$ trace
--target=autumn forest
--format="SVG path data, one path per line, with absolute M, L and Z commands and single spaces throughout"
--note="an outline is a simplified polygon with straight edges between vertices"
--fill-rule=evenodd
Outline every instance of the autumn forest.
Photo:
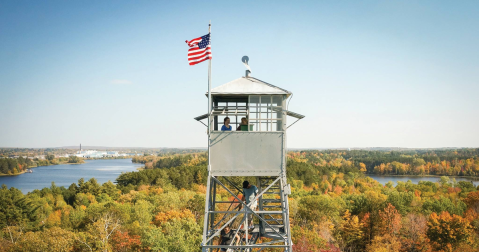
M 290 217 L 294 251 L 351 251 L 462 251 L 479 251 L 479 188 L 467 181 L 456 182 L 454 176 L 479 177 L 479 149 L 443 150 L 399 150 L 395 151 L 339 150 L 324 150 L 292 151 L 288 153 L 287 177 L 292 189 L 290 197 Z M 81 178 L 67 188 L 56 186 L 53 182 L 50 187 L 24 194 L 19 189 L 0 187 L 0 251 L 201 251 L 200 247 L 203 223 L 207 173 L 206 169 L 207 155 L 203 152 L 183 154 L 146 155 L 133 158 L 133 162 L 144 164 L 144 170 L 120 174 L 116 181 L 99 184 L 94 178 L 87 181 Z M 381 184 L 366 175 L 370 174 L 395 175 L 437 175 L 437 182 L 404 182 Z M 25 167 L 27 161 L 13 159 L 0 166 L 6 171 L 18 171 Z M 228 200 L 230 194 L 220 189 L 216 198 Z M 246 178 L 235 178 L 238 183 Z

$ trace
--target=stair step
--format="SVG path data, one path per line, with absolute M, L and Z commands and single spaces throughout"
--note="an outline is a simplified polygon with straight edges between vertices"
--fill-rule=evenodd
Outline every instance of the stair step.
M 280 229 L 284 228 L 284 224 L 269 224 L 270 226 L 274 228 L 274 229 L 278 231 Z M 270 229 L 269 227 L 265 227 L 266 229 Z
M 275 231 L 281 234 L 282 235 L 286 235 L 284 231 L 284 228 L 280 227 L 282 228 L 275 228 Z M 270 228 L 265 228 L 265 233 L 276 233 Z
M 266 234 L 271 233 L 269 234 L 275 233 L 274 230 L 275 231 L 283 235 L 285 235 L 284 229 L 283 227 L 279 228 L 276 228 L 273 230 L 271 228 L 267 228 L 267 226 L 264 230 L 265 235 Z
M 263 203 L 281 203 L 281 200 L 279 199 L 263 199 L 265 198 L 262 199 Z

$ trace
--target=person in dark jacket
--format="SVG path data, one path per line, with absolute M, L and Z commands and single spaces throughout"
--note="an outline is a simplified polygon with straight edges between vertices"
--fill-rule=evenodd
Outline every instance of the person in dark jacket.
M 220 245 L 233 245 L 233 240 L 236 239 L 236 241 L 234 244 L 234 245 L 238 245 L 240 238 L 241 237 L 232 230 L 231 229 L 229 225 L 228 225 L 221 231 L 220 238 Z M 227 249 L 225 248 L 221 248 L 221 251 L 227 251 Z

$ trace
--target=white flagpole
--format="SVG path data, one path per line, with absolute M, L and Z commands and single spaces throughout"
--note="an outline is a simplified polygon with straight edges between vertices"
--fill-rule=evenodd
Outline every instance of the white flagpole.
M 211 75 L 212 59 L 209 59 L 208 76 L 208 173 L 210 170 L 210 142 L 209 138 L 211 130 L 211 119 L 210 117 L 212 108 L 211 110 L 211 105 L 212 107 L 211 98 Z M 210 45 L 211 43 L 211 19 L 209 25 Z
M 211 71 L 212 59 L 209 59 L 208 76 L 208 111 L 207 115 L 208 125 L 207 131 L 208 130 L 207 134 L 208 140 L 208 172 L 207 189 L 206 194 L 205 213 L 204 222 L 203 237 L 202 246 L 208 244 L 205 244 L 207 237 L 208 224 L 209 216 L 209 212 L 210 210 L 208 206 L 209 206 L 210 202 L 209 203 L 210 198 L 211 176 L 210 153 L 210 140 L 211 124 L 211 120 L 210 116 L 211 112 Z M 209 24 L 210 44 L 211 42 L 211 20 Z M 201 251 L 205 252 L 208 250 L 207 249 L 203 247 Z

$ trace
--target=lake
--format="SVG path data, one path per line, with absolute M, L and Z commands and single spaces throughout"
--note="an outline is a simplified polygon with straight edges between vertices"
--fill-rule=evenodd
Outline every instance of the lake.
M 34 173 L 26 173 L 15 176 L 6 176 L 0 177 L 0 185 L 5 184 L 9 187 L 14 187 L 21 190 L 24 193 L 30 192 L 36 189 L 40 189 L 51 186 L 53 180 L 57 186 L 64 186 L 67 188 L 73 183 L 78 183 L 79 178 L 84 178 L 86 181 L 93 177 L 101 184 L 109 180 L 114 182 L 119 175 L 124 172 L 138 171 L 136 169 L 144 166 L 141 164 L 132 163 L 130 159 L 109 159 L 107 160 L 86 160 L 84 164 L 72 165 L 68 164 L 60 165 L 45 166 L 32 169 Z M 440 177 L 398 176 L 367 175 L 376 180 L 383 185 L 391 181 L 396 185 L 398 181 L 406 182 L 409 180 L 416 184 L 420 181 L 428 181 L 435 182 L 439 181 Z M 470 178 L 456 178 L 456 181 L 473 181 Z M 479 179 L 473 180 L 475 186 L 479 186 Z
M 119 175 L 123 172 L 128 172 L 135 171 L 140 167 L 144 166 L 141 164 L 132 163 L 131 159 L 108 159 L 106 160 L 85 160 L 85 164 L 66 164 L 38 167 L 32 169 L 33 173 L 26 173 L 15 176 L 4 176 L 0 177 L 0 185 L 5 184 L 9 187 L 14 187 L 21 190 L 24 193 L 30 192 L 36 189 L 40 189 L 51 186 L 51 182 L 54 181 L 57 187 L 64 186 L 67 188 L 73 183 L 78 184 L 78 180 L 83 177 L 86 181 L 93 177 L 101 184 L 109 180 L 114 182 Z
M 436 177 L 429 176 L 425 177 L 415 176 L 391 176 L 371 175 L 367 175 L 367 176 L 372 178 L 377 181 L 383 185 L 384 185 L 390 181 L 394 182 L 394 186 L 398 185 L 397 184 L 397 181 L 408 182 L 406 181 L 411 180 L 413 184 L 418 184 L 419 181 L 424 181 L 437 182 L 440 180 L 440 176 Z M 472 181 L 475 186 L 479 186 L 479 180 L 477 179 L 465 178 L 461 177 L 457 177 L 455 178 L 457 182 L 462 181 Z M 449 177 L 451 180 L 455 177 Z

